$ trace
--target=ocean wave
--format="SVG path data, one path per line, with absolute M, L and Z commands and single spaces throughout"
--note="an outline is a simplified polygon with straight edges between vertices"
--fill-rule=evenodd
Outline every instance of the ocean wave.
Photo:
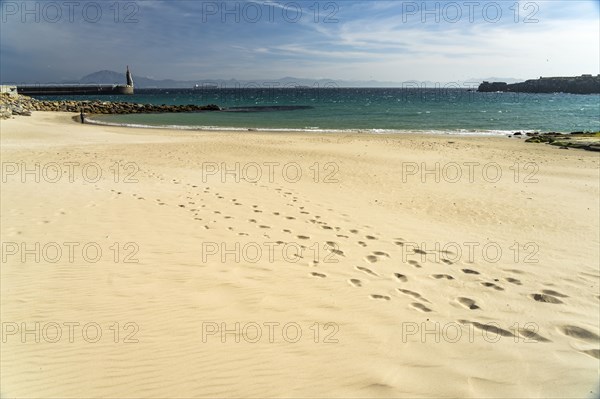
M 252 106 L 234 107 L 222 108 L 220 112 L 261 112 L 284 111 L 288 111 L 301 110 L 312 109 L 315 107 L 309 106 L 299 106 L 293 105 L 295 106 Z
M 149 129 L 164 129 L 188 131 L 207 131 L 256 132 L 286 132 L 309 133 L 353 133 L 376 134 L 416 134 L 466 136 L 505 136 L 514 134 L 517 130 L 491 130 L 465 129 L 444 129 L 440 130 L 436 129 L 380 129 L 376 128 L 366 129 L 335 129 L 315 127 L 293 128 L 266 128 L 244 127 L 233 127 L 202 125 L 152 125 L 133 123 L 121 123 L 95 120 L 88 117 L 85 123 L 97 125 Z M 534 132 L 534 130 L 518 130 L 522 133 Z

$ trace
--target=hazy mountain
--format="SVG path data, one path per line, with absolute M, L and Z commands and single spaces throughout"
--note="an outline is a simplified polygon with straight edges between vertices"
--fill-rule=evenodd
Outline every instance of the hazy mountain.
M 169 79 L 158 80 L 133 74 L 135 88 L 192 88 L 196 85 L 201 87 L 214 86 L 221 88 L 282 87 L 294 87 L 298 86 L 319 87 L 402 87 L 410 88 L 423 87 L 471 87 L 485 81 L 513 83 L 523 81 L 518 79 L 508 78 L 497 78 L 471 79 L 464 81 L 453 82 L 411 81 L 396 82 L 371 80 L 365 81 L 360 81 L 325 79 L 313 79 L 290 77 L 285 77 L 278 79 L 253 81 L 249 80 L 225 79 L 205 79 L 190 81 L 181 81 Z M 125 73 L 107 70 L 103 70 L 89 74 L 76 81 L 66 81 L 62 83 L 94 84 L 125 84 Z

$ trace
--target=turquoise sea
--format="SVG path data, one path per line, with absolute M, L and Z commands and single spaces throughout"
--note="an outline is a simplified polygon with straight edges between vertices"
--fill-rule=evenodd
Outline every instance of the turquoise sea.
M 85 96 L 61 97 L 60 99 L 115 101 L 158 104 L 218 104 L 225 112 L 107 115 L 93 117 L 99 122 L 112 124 L 157 127 L 165 126 L 183 129 L 223 129 L 240 130 L 255 129 L 311 131 L 359 131 L 375 133 L 398 132 L 420 132 L 448 134 L 504 134 L 519 131 L 554 131 L 561 132 L 584 131 L 600 131 L 600 95 L 501 93 L 480 93 L 466 89 L 374 88 L 257 88 L 137 89 L 134 96 Z M 59 99 L 53 96 L 45 99 Z

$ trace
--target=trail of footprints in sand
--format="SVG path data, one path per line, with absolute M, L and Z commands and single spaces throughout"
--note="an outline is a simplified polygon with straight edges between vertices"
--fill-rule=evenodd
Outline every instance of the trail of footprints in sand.
M 310 211 L 307 205 L 311 201 L 303 201 L 293 191 L 282 187 L 274 190 L 285 202 L 285 206 L 292 208 L 275 211 L 262 209 L 256 204 L 248 204 L 237 198 L 228 198 L 208 186 L 185 184 L 177 179 L 172 179 L 171 183 L 187 187 L 186 195 L 181 197 L 177 203 L 169 204 L 159 198 L 154 200 L 158 206 L 172 205 L 192 214 L 193 220 L 198 221 L 204 229 L 219 228 L 219 217 L 226 221 L 234 218 L 218 210 L 209 211 L 205 202 L 208 196 L 212 196 L 214 200 L 223 200 L 248 211 L 248 231 L 237 231 L 231 226 L 226 227 L 227 231 L 235 232 L 239 236 L 252 236 L 258 230 L 263 232 L 263 237 L 272 238 L 266 233 L 274 229 L 260 220 L 263 214 L 282 218 L 289 223 L 303 223 L 311 225 L 332 234 L 331 241 L 325 241 L 330 253 L 343 260 L 346 255 L 341 245 L 354 245 L 363 250 L 377 246 L 381 239 L 378 235 L 369 231 L 371 227 L 345 229 L 328 224 L 322 216 Z M 354 265 L 356 276 L 347 280 L 350 286 L 362 290 L 370 290 L 369 286 L 376 280 L 389 279 L 401 285 L 393 292 L 369 292 L 365 294 L 369 299 L 380 302 L 392 302 L 394 298 L 407 298 L 407 308 L 424 313 L 435 312 L 435 305 L 420 293 L 403 287 L 410 283 L 412 278 L 410 268 L 423 269 L 425 265 L 415 260 L 409 260 L 405 263 L 399 263 L 397 271 L 386 272 L 380 271 L 392 268 L 394 253 L 377 250 L 371 250 L 363 256 L 364 265 Z M 486 279 L 482 272 L 473 268 L 461 268 L 442 256 L 440 262 L 452 270 L 446 273 L 433 273 L 429 275 L 432 279 L 447 283 L 457 280 L 462 273 L 469 282 L 476 283 L 499 294 L 506 291 L 499 278 Z M 519 336 L 541 342 L 549 342 L 549 339 L 533 331 L 525 329 L 510 331 L 475 321 L 458 320 L 461 324 L 470 325 L 477 329 L 509 337 Z M 565 336 L 589 343 L 597 343 L 600 338 L 594 333 L 581 327 L 566 325 L 557 327 L 557 331 Z M 527 296 L 532 300 L 547 306 L 563 304 L 568 296 L 550 289 L 544 289 Z M 292 228 L 286 228 L 272 235 L 283 234 L 286 239 L 275 241 L 280 244 L 292 242 L 300 243 L 302 248 L 307 249 L 302 243 L 313 244 L 311 236 L 305 232 L 295 233 Z M 458 297 L 450 300 L 459 307 L 471 312 L 482 312 L 482 306 L 476 299 L 465 297 Z M 511 276 L 502 278 L 506 284 L 517 286 L 523 285 L 519 279 Z M 403 238 L 395 237 L 387 241 L 394 246 L 403 247 L 406 242 Z M 323 271 L 311 271 L 308 276 L 319 279 L 325 279 L 329 276 Z M 580 351 L 592 357 L 599 358 L 599 349 L 590 349 Z M 503 270 L 516 276 L 524 272 L 518 270 Z M 417 248 L 413 252 L 427 256 L 427 252 Z M 319 266 L 319 261 L 313 261 L 310 266 Z M 388 262 L 385 267 L 375 267 L 384 262 Z M 328 208 L 326 212 L 336 213 L 334 209 Z M 119 196 L 123 192 L 111 190 Z M 132 194 L 137 199 L 145 198 Z M 342 215 L 349 221 L 349 215 Z M 268 186 L 260 186 L 268 191 Z M 161 181 L 167 180 L 160 176 Z

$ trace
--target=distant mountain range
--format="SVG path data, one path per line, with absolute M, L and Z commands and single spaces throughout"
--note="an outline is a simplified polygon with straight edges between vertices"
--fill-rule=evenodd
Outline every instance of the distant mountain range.
M 133 74 L 135 88 L 192 88 L 197 85 L 201 87 L 237 88 L 254 87 L 295 87 L 299 86 L 316 87 L 421 87 L 475 87 L 483 81 L 500 81 L 511 83 L 523 81 L 518 79 L 493 77 L 480 79 L 476 78 L 464 81 L 452 82 L 412 81 L 397 82 L 372 80 L 364 81 L 339 80 L 331 79 L 313 79 L 290 77 L 262 81 L 252 80 L 222 79 L 212 79 L 190 80 L 184 81 L 169 79 L 158 80 Z M 78 80 L 65 81 L 61 83 L 70 84 L 125 84 L 125 73 L 103 70 L 85 76 Z

